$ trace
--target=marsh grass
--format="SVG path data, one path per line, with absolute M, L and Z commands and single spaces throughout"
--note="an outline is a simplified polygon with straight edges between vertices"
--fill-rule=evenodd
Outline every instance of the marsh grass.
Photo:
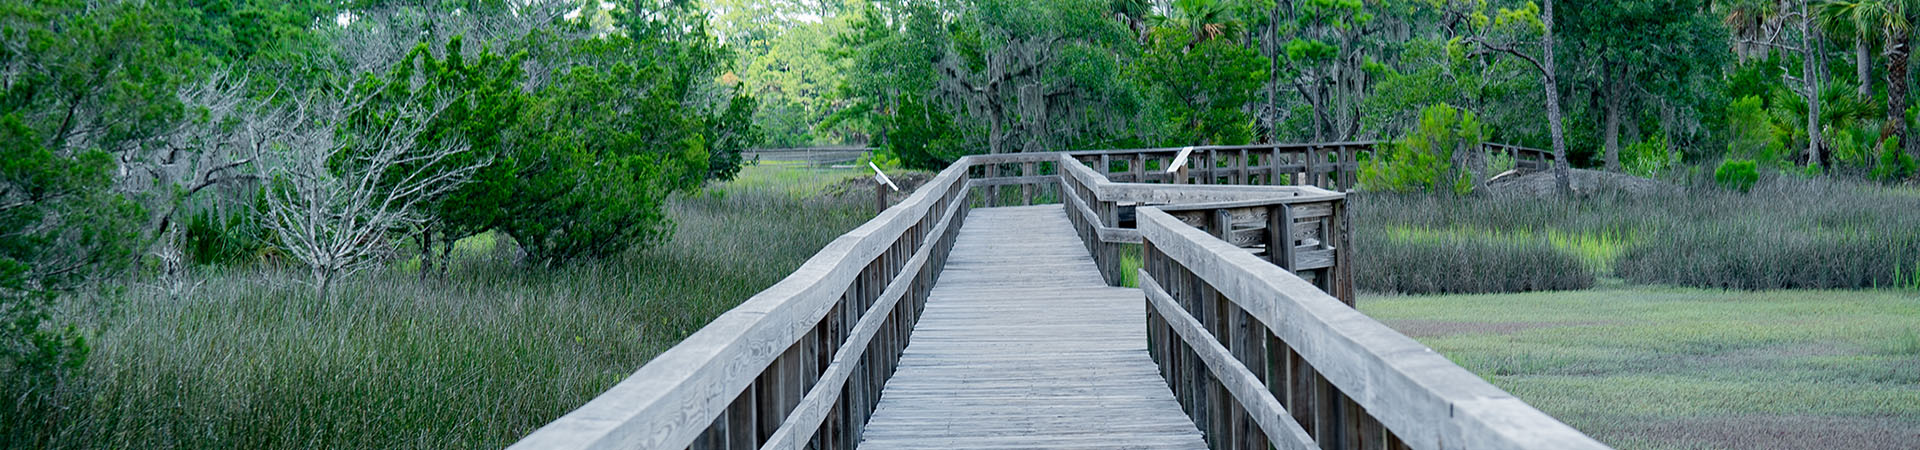
M 1354 237 L 1355 287 L 1364 291 L 1414 294 L 1516 292 L 1585 289 L 1596 284 L 1593 270 L 1574 254 L 1560 249 L 1547 238 L 1508 233 L 1467 231 L 1437 232 L 1414 228 L 1389 228 L 1375 232 L 1359 232 Z
M 1352 196 L 1357 248 L 1356 274 L 1373 274 L 1388 266 L 1405 276 L 1443 280 L 1457 264 L 1525 264 L 1542 258 L 1542 247 L 1573 256 L 1594 277 L 1619 277 L 1631 283 L 1758 290 L 1771 289 L 1815 289 L 1920 288 L 1920 249 L 1920 198 L 1896 189 L 1831 180 L 1768 175 L 1747 194 L 1706 186 L 1691 188 L 1679 194 L 1637 196 L 1604 192 L 1576 199 L 1369 193 Z M 1477 242 L 1482 245 L 1433 246 L 1444 241 Z M 1366 252 L 1387 252 L 1398 256 L 1389 262 Z M 1508 276 L 1552 276 L 1547 272 L 1533 271 Z M 1515 285 L 1549 284 L 1544 279 Z M 1425 292 L 1476 292 L 1454 289 Z
M 671 202 L 676 235 L 661 246 L 616 258 L 547 269 L 519 265 L 511 242 L 489 234 L 457 244 L 456 265 L 445 280 L 422 281 L 402 264 L 344 284 L 334 299 L 316 299 L 307 287 L 288 281 L 296 275 L 269 269 L 204 270 L 201 287 L 185 298 L 173 299 L 137 290 L 92 299 L 68 314 L 87 327 L 95 349 L 81 380 L 61 393 L 64 410 L 36 417 L 6 417 L 6 447 L 75 448 L 498 448 L 586 402 L 718 315 L 786 275 L 832 239 L 871 217 L 871 204 L 822 198 L 815 193 L 849 173 L 782 167 L 748 167 L 737 180 Z
M 1519 294 L 1428 296 L 1374 296 L 1361 299 L 1359 309 L 1448 356 L 1453 361 L 1555 417 L 1618 448 L 1907 448 L 1920 424 L 1920 352 L 1920 295 L 1903 291 L 1737 291 L 1638 287 L 1629 289 Z

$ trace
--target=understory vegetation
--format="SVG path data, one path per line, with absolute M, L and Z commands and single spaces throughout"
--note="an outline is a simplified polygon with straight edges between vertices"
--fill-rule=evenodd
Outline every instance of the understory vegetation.
M 1618 278 L 1630 283 L 1754 290 L 1916 288 L 1915 263 L 1920 258 L 1920 197 L 1904 190 L 1836 180 L 1769 174 L 1744 193 L 1715 188 L 1710 180 L 1699 180 L 1682 195 L 1599 193 L 1579 198 L 1372 193 L 1351 196 L 1355 234 L 1357 287 L 1366 291 L 1412 293 L 1472 293 L 1580 289 L 1592 286 L 1596 278 Z
M 555 268 L 525 267 L 512 241 L 492 232 L 458 242 L 445 279 L 418 281 L 417 264 L 398 264 L 342 283 L 325 299 L 278 268 L 234 267 L 201 273 L 189 294 L 174 298 L 142 288 L 94 293 L 72 303 L 57 316 L 88 334 L 94 351 L 77 376 L 61 384 L 44 411 L 21 411 L 15 401 L 4 402 L 0 438 L 11 448 L 499 448 L 588 401 L 720 314 L 787 275 L 827 242 L 872 217 L 870 198 L 819 195 L 828 186 L 860 171 L 749 167 L 733 181 L 673 199 L 667 211 L 677 228 L 671 238 L 653 248 Z

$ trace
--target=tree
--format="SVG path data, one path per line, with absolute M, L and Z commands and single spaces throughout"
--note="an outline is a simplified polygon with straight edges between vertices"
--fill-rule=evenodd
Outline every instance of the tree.
M 183 112 L 177 92 L 190 65 L 164 26 L 172 20 L 162 6 L 136 2 L 49 1 L 8 2 L 0 8 L 0 104 L 0 372 L 9 399 L 4 411 L 48 406 L 48 392 L 83 362 L 88 349 L 78 331 L 50 321 L 48 313 L 62 294 L 116 274 L 133 264 L 146 212 L 127 195 L 119 181 L 122 159 L 141 154 L 167 133 Z
M 269 135 L 261 131 L 267 126 L 256 121 L 260 103 L 248 97 L 248 81 L 224 71 L 210 74 L 203 79 L 180 87 L 177 96 L 186 116 L 155 140 L 155 145 L 143 146 L 140 152 L 122 158 L 120 184 L 150 212 L 146 234 L 161 268 L 160 281 L 171 296 L 184 294 L 187 266 L 186 256 L 187 235 L 181 224 L 183 211 L 193 199 L 212 188 L 259 181 L 251 166 L 259 149 L 264 146 Z
M 1405 136 L 1386 145 L 1379 157 L 1365 162 L 1360 171 L 1361 184 L 1365 189 L 1394 192 L 1414 191 L 1466 193 L 1482 188 L 1486 174 L 1479 154 L 1488 134 L 1484 126 L 1473 113 L 1442 104 L 1422 108 L 1418 125 Z
M 767 1 L 721 0 L 720 18 L 715 23 L 722 28 L 721 35 L 739 57 L 736 74 L 741 90 L 753 96 L 760 107 L 754 113 L 753 122 L 765 129 L 772 146 L 804 146 L 819 143 L 843 143 L 854 136 L 835 136 L 837 130 L 814 130 L 813 126 L 822 122 L 834 108 L 833 90 L 842 83 L 845 61 L 835 55 L 835 37 L 843 33 L 852 21 L 851 16 L 834 15 L 812 20 L 798 19 L 804 6 L 783 0 Z
M 1218 144 L 1245 144 L 1253 139 L 1252 118 L 1245 107 L 1255 100 L 1254 95 L 1267 78 L 1264 69 L 1268 62 L 1255 51 L 1229 38 L 1218 38 L 1207 29 L 1221 29 L 1213 25 L 1202 25 L 1198 36 L 1183 28 L 1157 27 L 1149 34 L 1149 45 L 1136 68 L 1144 73 L 1144 84 L 1155 90 L 1157 112 L 1167 118 L 1169 123 L 1162 142 L 1173 145 Z
M 1616 2 L 1576 2 L 1556 29 L 1568 44 L 1558 50 L 1572 62 L 1560 72 L 1572 76 L 1574 85 L 1585 84 L 1598 98 L 1603 110 L 1601 127 L 1604 166 L 1609 170 L 1620 170 L 1620 128 L 1638 102 L 1668 102 L 1686 97 L 1686 89 L 1695 86 L 1694 80 L 1720 76 L 1725 33 L 1711 16 L 1704 13 L 1704 3 L 1696 1 L 1620 1 Z
M 1110 19 L 1108 2 L 1085 0 L 1060 0 L 1045 2 L 990 0 L 968 4 L 953 25 L 955 32 L 937 62 L 939 98 L 964 106 L 969 115 L 987 122 L 989 154 L 1019 151 L 1041 151 L 1056 146 L 1077 129 L 1059 124 L 1079 119 L 1080 100 L 1096 100 L 1097 85 L 1088 85 L 1093 71 L 1110 73 L 1117 68 L 1105 46 L 1125 42 L 1122 25 Z
M 22 119 L 25 114 L 16 110 L 0 114 L 0 363 L 11 408 L 30 403 L 37 404 L 64 372 L 78 368 L 88 352 L 84 338 L 70 327 L 62 330 L 48 322 L 48 311 L 61 293 L 128 265 L 142 212 L 139 206 L 110 192 L 115 160 L 103 151 L 58 152 L 44 146 L 45 140 Z
M 1879 0 L 1858 0 L 1854 1 L 1830 1 L 1819 3 L 1813 14 L 1821 29 L 1829 36 L 1838 40 L 1851 43 L 1853 47 L 1856 88 L 1856 95 L 1866 99 L 1871 93 L 1872 82 L 1871 75 L 1870 50 L 1892 11 L 1888 10 L 1890 3 Z
M 505 133 L 519 124 L 527 99 L 519 85 L 526 80 L 521 70 L 524 52 L 505 57 L 484 46 L 475 55 L 467 56 L 463 37 L 455 35 L 446 42 L 439 57 L 426 42 L 419 44 L 384 74 L 380 96 L 358 112 L 369 115 L 386 114 L 389 108 L 432 109 L 430 104 L 404 105 L 408 102 L 446 102 L 444 109 L 423 125 L 422 138 L 414 141 L 418 153 L 434 152 L 451 142 L 463 144 L 467 149 L 436 163 L 447 166 L 436 170 L 480 164 L 478 170 L 443 196 L 430 199 L 423 207 L 417 235 L 422 253 L 422 277 L 432 274 L 437 263 L 444 269 L 455 241 L 494 228 L 507 204 L 515 201 L 511 187 L 517 172 Z
M 668 193 L 697 188 L 706 179 L 711 153 L 698 116 L 681 101 L 672 66 L 639 63 L 637 59 L 611 58 L 634 49 L 624 36 L 610 35 L 574 44 L 600 64 L 572 67 L 535 94 L 524 122 L 513 134 L 516 167 L 510 204 L 497 228 L 512 238 L 535 264 L 552 265 L 583 257 L 606 257 L 657 241 L 671 231 L 663 210 Z
M 1365 44 L 1368 37 L 1385 29 L 1386 24 L 1365 8 L 1365 3 L 1357 0 L 1308 0 L 1299 4 L 1298 18 L 1294 26 L 1299 35 L 1284 45 L 1285 68 L 1292 88 L 1313 110 L 1312 139 L 1317 142 L 1349 140 L 1360 133 L 1360 111 L 1374 75 L 1385 68 L 1374 62 Z
M 335 281 L 365 269 L 392 251 L 401 232 L 426 223 L 429 205 L 460 186 L 490 161 L 462 159 L 469 150 L 468 144 L 456 138 L 427 136 L 431 124 L 445 112 L 452 99 L 411 99 L 382 106 L 378 102 L 389 85 L 368 76 L 346 87 L 291 100 L 289 105 L 271 113 L 265 122 L 282 126 L 258 156 L 268 168 L 264 227 L 273 233 L 281 250 L 307 267 L 311 285 L 321 298 L 329 298 Z
M 1911 28 L 1915 15 L 1920 13 L 1912 0 L 1860 0 L 1853 2 L 1831 2 L 1823 4 L 1817 11 L 1816 16 L 1836 29 L 1852 29 L 1857 39 L 1864 40 L 1873 36 L 1881 37 L 1882 54 L 1887 58 L 1886 83 L 1887 87 L 1886 118 L 1880 137 L 1882 144 L 1890 137 L 1900 137 L 1899 142 L 1911 141 L 1906 132 L 1909 89 L 1908 79 L 1912 37 Z M 1856 52 L 1864 52 L 1864 47 L 1857 47 Z M 1856 56 L 1860 61 L 1864 61 L 1864 56 Z
M 1456 51 L 1472 53 L 1479 56 L 1507 55 L 1526 62 L 1541 75 L 1545 99 L 1550 136 L 1555 157 L 1553 170 L 1559 190 L 1564 195 L 1573 195 L 1567 155 L 1554 52 L 1553 15 L 1553 0 L 1546 0 L 1542 9 L 1529 2 L 1519 9 L 1499 9 L 1497 17 L 1488 17 L 1483 10 L 1469 12 L 1469 34 L 1455 40 Z M 1523 48 L 1528 44 L 1524 38 L 1537 32 L 1540 36 L 1539 58 Z

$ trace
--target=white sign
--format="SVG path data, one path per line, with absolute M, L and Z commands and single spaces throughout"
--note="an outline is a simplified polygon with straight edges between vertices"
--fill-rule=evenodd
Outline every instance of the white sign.
M 900 190 L 897 185 L 890 180 L 874 163 L 869 162 L 869 165 L 876 174 L 874 178 L 877 183 L 884 184 L 896 191 Z
M 1185 166 L 1190 153 L 1194 150 L 1194 147 L 1190 146 L 1183 148 L 1165 170 L 1166 173 L 1174 173 Z

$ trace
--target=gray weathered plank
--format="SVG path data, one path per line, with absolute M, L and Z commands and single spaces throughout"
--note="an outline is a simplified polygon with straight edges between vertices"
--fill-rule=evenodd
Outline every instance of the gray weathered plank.
M 1058 205 L 975 209 L 970 213 L 894 374 L 864 432 L 862 448 L 1206 448 L 1198 430 L 1184 414 L 1146 352 L 1144 303 L 1139 290 L 1108 287 Z

